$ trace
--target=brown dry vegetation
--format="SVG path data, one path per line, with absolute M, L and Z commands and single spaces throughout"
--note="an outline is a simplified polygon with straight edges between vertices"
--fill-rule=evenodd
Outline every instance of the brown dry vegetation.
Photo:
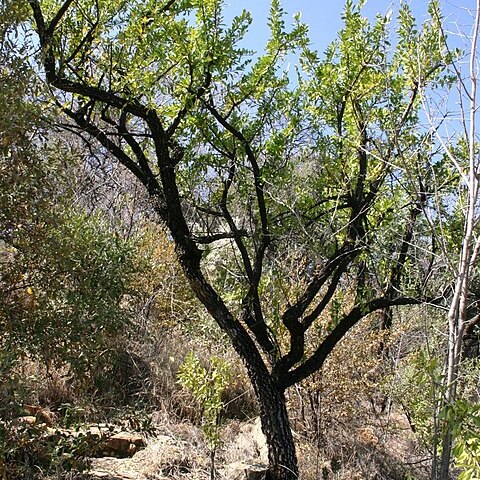
M 212 342 L 205 336 L 193 335 L 178 326 L 161 326 L 152 340 L 128 342 L 119 347 L 117 355 L 107 357 L 114 361 L 98 372 L 91 372 L 88 382 L 76 383 L 61 371 L 49 371 L 26 359 L 16 373 L 22 381 L 22 402 L 40 406 L 52 413 L 56 425 L 75 425 L 107 422 L 129 430 L 142 432 L 147 437 L 147 448 L 130 459 L 95 459 L 90 464 L 87 451 L 81 453 L 83 463 L 91 469 L 92 478 L 156 479 L 209 478 L 209 451 L 201 430 L 202 408 L 178 383 L 177 372 L 187 353 L 193 350 L 206 365 L 213 355 L 225 358 L 233 370 L 232 381 L 224 395 L 225 407 L 221 439 L 216 458 L 218 479 L 228 478 L 228 466 L 234 462 L 263 463 L 266 459 L 256 432 L 251 427 L 257 415 L 257 407 L 243 368 L 233 354 L 218 341 L 217 332 L 211 331 Z M 428 457 L 415 438 L 400 405 L 388 400 L 383 384 L 390 367 L 376 355 L 379 338 L 373 320 L 368 324 L 363 324 L 354 329 L 336 350 L 322 370 L 289 392 L 289 406 L 300 463 L 301 478 L 306 480 L 325 479 L 386 479 L 427 478 Z M 30 478 L 39 478 L 32 465 L 39 464 L 37 472 L 42 470 L 41 457 L 47 455 L 31 431 L 32 440 L 24 445 L 23 457 L 16 459 L 25 468 L 30 461 Z M 69 478 L 64 467 L 58 466 L 56 474 L 46 467 L 47 478 Z M 23 478 L 6 473 L 6 479 Z

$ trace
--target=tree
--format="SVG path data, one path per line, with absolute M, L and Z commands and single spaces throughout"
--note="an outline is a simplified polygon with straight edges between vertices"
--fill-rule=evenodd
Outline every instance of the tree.
M 7 363 L 28 355 L 43 360 L 45 364 L 66 364 L 84 374 L 85 368 L 98 360 L 98 355 L 117 332 L 127 325 L 132 315 L 124 302 L 126 295 L 132 292 L 131 282 L 142 267 L 134 264 L 136 245 L 115 235 L 98 213 L 88 215 L 80 208 L 73 207 L 73 187 L 64 171 L 76 168 L 77 158 L 66 143 L 54 138 L 54 131 L 49 124 L 49 117 L 43 114 L 41 104 L 34 102 L 34 98 L 42 94 L 42 86 L 28 62 L 28 44 L 14 33 L 24 12 L 13 4 L 11 9 L 2 6 L 0 13 L 0 32 L 2 39 L 0 54 L 0 109 L 2 113 L 0 121 L 0 326 L 2 333 L 0 344 L 0 358 Z
M 461 427 L 452 425 L 449 421 L 454 418 L 455 403 L 459 400 L 457 392 L 459 372 L 462 360 L 465 336 L 473 333 L 480 320 L 477 311 L 475 293 L 478 270 L 477 263 L 480 246 L 478 231 L 480 217 L 478 212 L 479 190 L 480 158 L 478 152 L 478 135 L 476 118 L 478 109 L 477 88 L 479 67 L 477 50 L 480 25 L 480 2 L 477 1 L 474 22 L 469 42 L 467 57 L 468 73 L 462 69 L 462 59 L 458 58 L 452 65 L 452 75 L 458 87 L 460 109 L 459 114 L 461 126 L 456 128 L 455 135 L 446 137 L 434 123 L 434 117 L 440 113 L 440 105 L 435 105 L 428 97 L 424 102 L 426 112 L 432 125 L 432 130 L 444 154 L 444 161 L 452 173 L 458 180 L 456 191 L 450 191 L 446 199 L 435 204 L 434 217 L 442 219 L 450 218 L 450 230 L 442 229 L 437 233 L 439 244 L 446 259 L 452 285 L 448 308 L 448 334 L 445 385 L 445 397 L 442 405 L 447 425 L 443 436 L 441 465 L 439 473 L 434 462 L 431 477 L 446 480 L 450 477 L 450 463 L 452 448 L 452 430 L 461 430 Z
M 273 0 L 269 20 L 271 35 L 264 54 L 256 58 L 238 45 L 252 20 L 246 11 L 225 26 L 221 0 L 136 1 L 86 0 L 79 2 L 29 0 L 33 22 L 41 47 L 41 63 L 58 105 L 87 142 L 96 142 L 141 181 L 161 222 L 168 227 L 180 263 L 194 293 L 222 329 L 245 364 L 259 404 L 262 427 L 268 442 L 270 479 L 297 479 L 298 469 L 285 398 L 286 389 L 317 371 L 343 336 L 364 317 L 377 310 L 424 301 L 419 282 L 410 281 L 412 269 L 427 276 L 428 265 L 417 261 L 416 241 L 428 243 L 418 217 L 428 197 L 428 178 L 423 178 L 429 138 L 418 128 L 419 87 L 439 79 L 445 60 L 438 45 L 439 22 L 436 14 L 418 31 L 406 5 L 399 12 L 398 48 L 390 52 L 388 18 L 379 17 L 373 25 L 360 15 L 360 9 L 348 0 L 344 15 L 345 26 L 322 60 L 308 46 L 307 28 L 297 18 L 291 31 L 287 31 L 279 0 Z M 289 73 L 281 70 L 282 62 L 297 51 L 303 71 L 293 87 L 289 85 Z M 222 286 L 205 267 L 214 256 L 223 267 L 222 258 L 232 259 Z M 297 265 L 299 282 L 289 281 L 289 267 Z M 330 310 L 337 305 L 329 323 L 321 322 L 322 314 Z M 437 3 L 431 3 L 430 13 L 438 13 Z

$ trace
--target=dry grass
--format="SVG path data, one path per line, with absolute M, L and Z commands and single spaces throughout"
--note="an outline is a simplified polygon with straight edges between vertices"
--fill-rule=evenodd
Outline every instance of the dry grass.
M 116 363 L 104 366 L 104 370 L 111 378 L 98 389 L 98 383 L 71 383 L 65 372 L 49 372 L 32 363 L 23 365 L 25 401 L 51 408 L 63 422 L 66 414 L 73 415 L 75 421 L 102 421 L 114 419 L 133 429 L 142 429 L 142 419 L 151 414 L 152 428 L 158 436 L 150 439 L 148 447 L 131 458 L 102 464 L 113 472 L 119 469 L 144 480 L 169 479 L 209 479 L 209 452 L 200 428 L 201 408 L 178 384 L 177 373 L 188 352 L 193 350 L 206 365 L 212 356 L 224 357 L 233 370 L 233 381 L 224 395 L 225 409 L 221 443 L 216 456 L 220 480 L 224 480 L 224 466 L 237 461 L 262 462 L 259 444 L 251 440 L 254 436 L 247 422 L 257 417 L 257 406 L 243 367 L 233 353 L 216 340 L 209 343 L 205 338 L 187 334 L 178 327 L 169 327 L 144 342 L 131 343 L 115 357 Z M 289 392 L 289 406 L 299 459 L 302 480 L 404 480 L 410 472 L 418 479 L 426 478 L 421 462 L 422 458 L 406 420 L 394 406 L 381 413 L 372 408 L 372 401 L 383 395 L 380 388 L 382 367 L 372 353 L 378 339 L 365 327 L 356 329 L 334 352 L 323 370 Z M 103 460 L 96 460 L 98 469 Z
M 302 478 L 306 480 L 324 479 L 329 480 L 347 480 L 351 479 L 366 480 L 402 480 L 413 474 L 415 479 L 428 478 L 428 473 L 421 468 L 421 464 L 414 465 L 415 461 L 420 459 L 416 452 L 416 442 L 404 418 L 398 414 L 392 415 L 388 419 L 388 414 L 381 414 L 345 423 L 332 424 L 331 429 L 322 436 L 315 444 L 304 438 L 297 438 Z
M 178 372 L 188 353 L 193 350 L 198 358 L 207 366 L 212 356 L 223 357 L 231 367 L 232 380 L 224 395 L 223 401 L 226 406 L 224 413 L 225 418 L 245 419 L 256 415 L 257 408 L 255 399 L 243 366 L 231 350 L 221 343 L 209 344 L 206 340 L 183 333 L 180 328 L 175 328 L 156 335 L 152 342 L 142 346 L 142 357 L 150 365 L 151 373 L 149 386 L 151 405 L 157 410 L 166 412 L 178 421 L 188 420 L 195 424 L 199 424 L 201 420 L 201 409 L 192 396 L 178 384 Z

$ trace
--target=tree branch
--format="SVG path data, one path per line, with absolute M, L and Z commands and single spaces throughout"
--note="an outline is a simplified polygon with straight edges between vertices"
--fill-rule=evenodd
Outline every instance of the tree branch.
M 389 299 L 385 297 L 381 297 L 361 305 L 356 306 L 345 316 L 322 342 L 315 352 L 302 364 L 279 379 L 283 389 L 285 389 L 301 381 L 321 368 L 327 357 L 338 343 L 352 327 L 356 325 L 362 318 L 375 311 L 383 308 L 402 305 L 413 305 L 422 303 L 422 300 L 417 298 L 401 297 L 394 299 Z
M 235 232 L 227 232 L 208 235 L 202 236 L 192 236 L 192 238 L 196 243 L 201 244 L 210 244 L 223 239 L 235 239 L 237 235 L 244 237 L 248 235 L 245 230 L 238 230 Z
M 45 33 L 50 38 L 53 34 L 55 29 L 62 18 L 74 0 L 66 0 L 63 4 L 59 9 L 54 17 L 50 23 Z
M 97 126 L 88 121 L 85 117 L 82 112 L 76 112 L 64 106 L 61 109 L 80 126 L 83 130 L 93 137 L 96 138 L 99 143 L 111 153 L 146 186 L 149 192 L 159 191 L 160 187 L 154 177 L 149 175 L 140 168 L 124 151 L 108 138 L 106 134 L 100 130 Z

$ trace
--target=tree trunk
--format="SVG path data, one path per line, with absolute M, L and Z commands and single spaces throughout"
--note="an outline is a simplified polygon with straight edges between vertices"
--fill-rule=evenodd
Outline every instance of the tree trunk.
M 283 390 L 276 385 L 270 375 L 260 378 L 254 379 L 254 384 L 256 396 L 259 403 L 262 429 L 268 445 L 269 467 L 268 480 L 294 480 L 298 479 L 298 468 L 294 442 L 287 411 L 285 396 Z
M 461 360 L 461 356 L 464 328 L 464 323 L 463 319 L 466 314 L 466 298 L 467 293 L 466 288 L 462 287 L 459 300 L 460 306 L 456 308 L 452 307 L 449 313 L 449 333 L 448 346 L 447 367 L 446 384 L 445 407 L 452 406 L 457 398 L 457 387 L 458 371 Z M 446 430 L 443 437 L 442 446 L 442 451 L 439 480 L 449 480 L 450 476 L 450 466 L 452 446 L 452 427 L 448 418 L 447 419 Z
M 262 429 L 267 441 L 269 460 L 269 467 L 268 480 L 298 480 L 298 469 L 295 448 L 287 411 L 284 390 L 272 377 L 255 343 L 241 324 L 232 314 L 216 292 L 203 276 L 200 266 L 200 258 L 198 250 L 188 244 L 188 240 L 177 234 L 175 228 L 169 228 L 176 241 L 178 258 L 189 283 L 197 297 L 201 301 L 220 327 L 230 338 L 233 347 L 245 365 L 259 405 Z

